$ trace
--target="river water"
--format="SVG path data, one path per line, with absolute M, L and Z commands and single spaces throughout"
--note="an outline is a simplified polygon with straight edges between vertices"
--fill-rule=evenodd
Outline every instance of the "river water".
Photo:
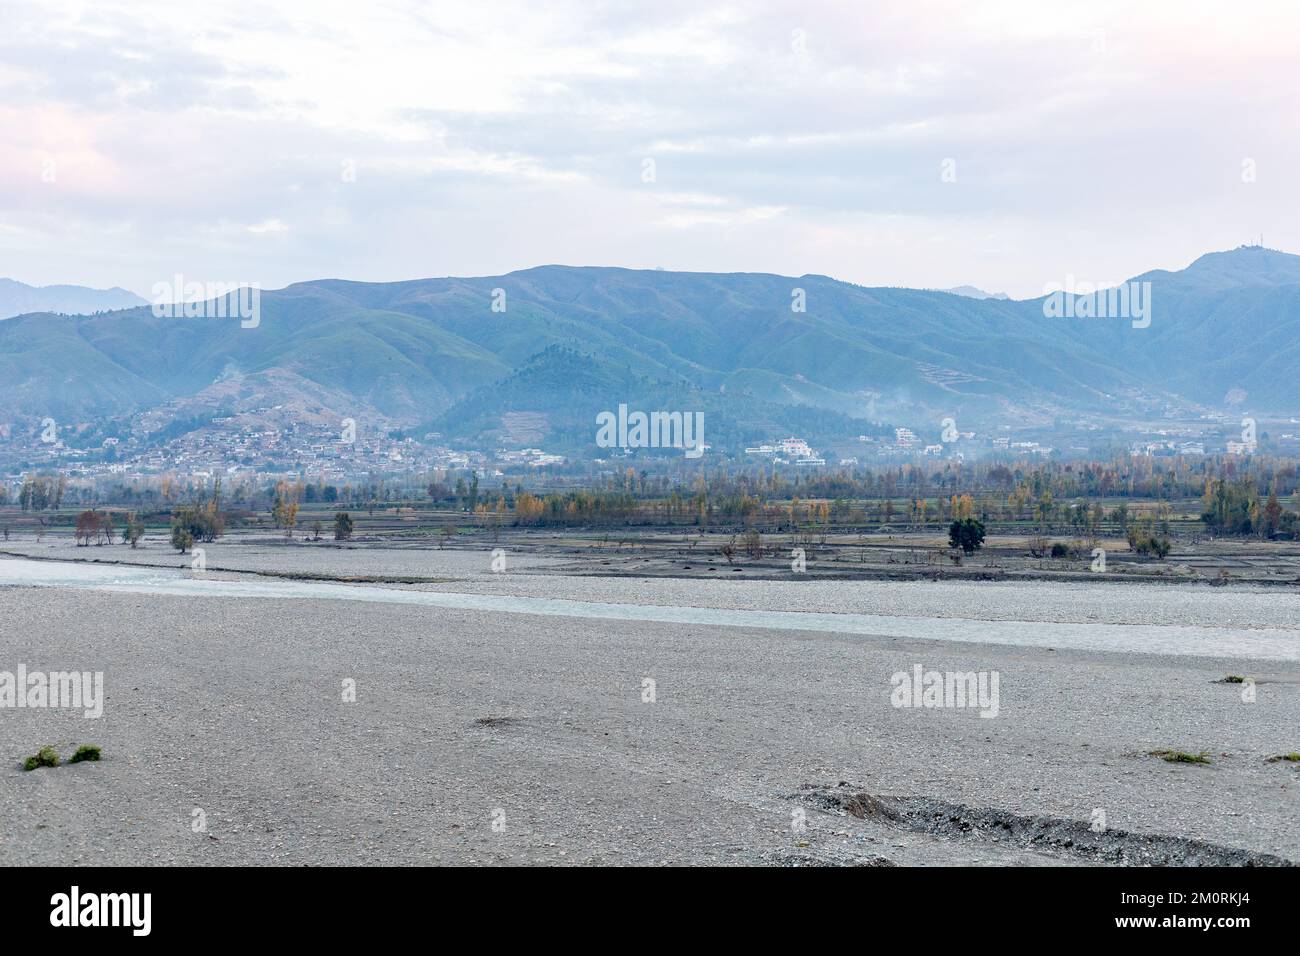
M 461 593 L 309 581 L 240 579 L 226 580 L 161 569 L 0 558 L 0 587 L 62 588 L 200 598 L 354 601 L 503 613 L 687 624 L 715 627 L 749 627 L 979 643 L 1137 653 L 1300 661 L 1300 629 L 1273 627 L 1252 628 L 1169 624 L 1123 624 L 1069 621 L 982 620 L 970 618 L 725 608 L 586 601 L 510 595 Z M 1179 599 L 1192 599 L 1186 592 Z

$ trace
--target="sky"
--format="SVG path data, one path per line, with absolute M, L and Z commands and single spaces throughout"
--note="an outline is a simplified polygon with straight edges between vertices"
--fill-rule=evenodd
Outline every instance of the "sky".
M 1105 284 L 1251 241 L 1300 254 L 1300 4 L 1285 2 L 872 2 L 498 2 L 97 0 L 89 2 L 0 1 L 0 275 L 26 282 L 123 286 L 146 296 L 160 280 L 256 283 L 266 290 L 317 277 L 380 281 L 447 275 L 492 275 L 548 263 L 829 276 L 861 284 L 942 288 L 968 284 L 1022 298 L 1073 281 Z

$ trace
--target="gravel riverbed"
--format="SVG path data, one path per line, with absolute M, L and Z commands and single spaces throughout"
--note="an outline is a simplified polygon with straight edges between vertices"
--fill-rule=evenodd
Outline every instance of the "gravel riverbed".
M 622 620 L 355 601 L 134 593 L 87 587 L 0 587 L 0 670 L 103 671 L 106 700 L 98 720 L 60 709 L 0 710 L 0 861 L 6 864 L 861 863 L 906 865 L 1142 862 L 1128 844 L 1150 834 L 1188 840 L 1187 862 L 1300 857 L 1300 769 L 1269 757 L 1300 750 L 1300 664 L 1289 661 L 948 642 L 943 618 L 1297 629 L 1296 596 L 1254 589 L 1028 583 L 751 582 L 563 577 L 530 555 L 493 574 L 486 551 L 319 549 L 290 565 L 283 549 L 217 544 L 205 553 L 210 567 L 429 575 L 451 579 L 424 589 L 621 603 L 935 617 L 932 638 Z M 916 806 L 958 807 L 974 821 L 1014 816 L 1057 833 L 1104 821 L 1095 858 L 1020 835 L 996 840 L 979 828 L 935 832 L 805 798 L 841 784 Z M 969 707 L 894 707 L 892 676 L 914 669 L 998 674 L 997 717 Z M 23 772 L 20 760 L 48 743 L 66 756 L 84 741 L 103 746 L 103 760 Z M 162 549 L 57 549 L 40 545 L 44 557 L 104 555 L 145 563 L 187 564 Z M 1208 764 L 1169 763 L 1149 751 L 1206 752 Z M 1254 677 L 1254 701 L 1243 700 L 1243 685 L 1215 683 L 1229 673 Z

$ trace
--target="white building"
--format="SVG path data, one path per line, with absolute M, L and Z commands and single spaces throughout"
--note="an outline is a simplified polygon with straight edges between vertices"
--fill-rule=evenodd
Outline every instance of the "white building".
M 780 440 L 777 444 L 782 453 L 789 457 L 800 459 L 813 458 L 813 451 L 804 439 L 789 437 Z

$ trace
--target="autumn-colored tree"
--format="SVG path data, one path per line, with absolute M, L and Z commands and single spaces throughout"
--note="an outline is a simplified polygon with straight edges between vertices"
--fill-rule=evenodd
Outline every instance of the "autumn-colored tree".
M 1281 524 L 1283 509 L 1276 495 L 1275 485 L 1271 490 L 1263 510 L 1264 533 L 1268 536 L 1276 534 Z
M 76 521 L 74 536 L 78 547 L 89 545 L 92 538 L 98 537 L 100 527 L 99 516 L 94 510 L 86 510 L 79 514 Z
M 516 523 L 522 525 L 529 525 L 537 523 L 541 518 L 545 509 L 543 501 L 532 493 L 522 492 L 515 495 L 515 513 Z

